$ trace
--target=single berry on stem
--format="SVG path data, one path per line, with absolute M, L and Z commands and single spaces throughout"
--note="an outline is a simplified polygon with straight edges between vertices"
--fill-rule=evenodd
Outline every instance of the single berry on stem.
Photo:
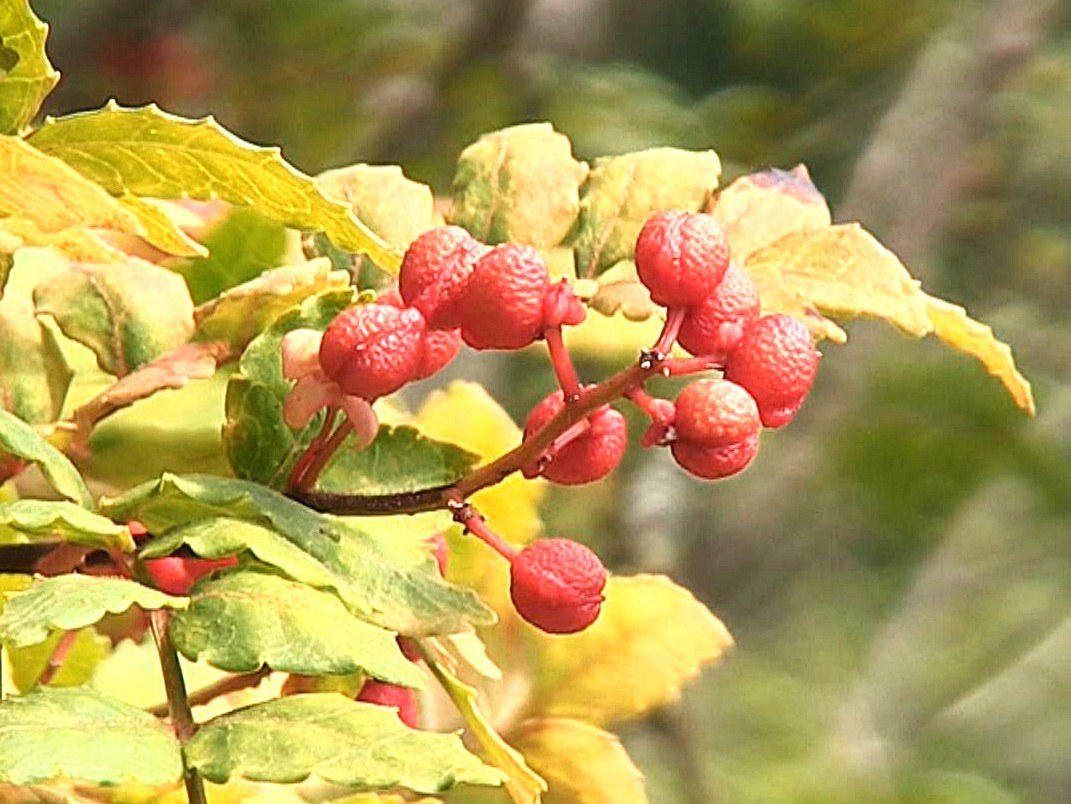
M 336 382 L 344 393 L 372 400 L 394 392 L 413 379 L 421 363 L 426 325 L 421 312 L 412 308 L 400 309 L 390 305 L 372 303 L 348 308 L 335 318 L 324 333 L 319 353 L 320 365 L 327 377 Z
M 402 262 L 399 275 L 399 294 L 405 305 L 414 307 L 422 313 L 430 330 L 449 330 L 458 328 L 461 323 L 459 300 L 465 292 L 475 262 L 489 250 L 487 246 L 477 241 L 463 228 L 455 226 L 442 226 L 424 232 L 411 243 Z
M 721 282 L 701 303 L 689 309 L 680 328 L 678 339 L 680 345 L 692 355 L 709 355 L 723 362 L 743 335 L 743 330 L 760 316 L 761 304 L 758 288 L 748 274 L 735 264 L 730 264 Z
M 185 595 L 197 580 L 215 570 L 236 565 L 238 559 L 234 556 L 216 559 L 189 558 L 178 556 L 166 556 L 161 558 L 152 559 L 145 561 L 145 568 L 157 589 L 171 595 Z
M 791 316 L 776 314 L 761 317 L 745 329 L 743 335 L 729 356 L 726 364 L 725 377 L 745 388 L 756 401 L 762 423 L 765 427 L 776 428 L 787 424 L 796 414 L 813 384 L 821 355 L 815 347 L 814 339 L 803 322 Z
M 507 243 L 494 248 L 476 262 L 465 291 L 459 301 L 462 338 L 473 349 L 519 349 L 529 345 L 541 336 L 544 328 L 544 296 L 549 286 L 549 271 L 540 253 L 529 246 Z
M 757 454 L 761 427 L 758 406 L 745 389 L 725 379 L 705 379 L 693 382 L 680 392 L 675 404 L 675 425 L 676 439 L 670 448 L 678 464 L 693 474 L 705 479 L 717 479 L 727 477 L 743 470 Z
M 627 448 L 627 424 L 621 413 L 607 406 L 595 410 L 587 419 L 587 427 L 580 429 L 574 437 L 567 441 L 556 441 L 539 462 L 536 472 L 552 482 L 564 485 L 578 485 L 594 481 L 606 475 L 619 463 Z M 562 391 L 556 391 L 544 398 L 529 414 L 524 430 L 524 439 L 529 439 L 566 406 Z
M 667 307 L 691 307 L 700 304 L 721 282 L 729 263 L 729 243 L 725 232 L 717 221 L 710 215 L 679 210 L 669 210 L 652 215 L 641 229 L 635 248 L 635 261 L 640 280 L 648 288 L 655 303 Z
M 526 621 L 546 632 L 556 634 L 568 634 L 583 631 L 599 617 L 607 576 L 606 571 L 598 557 L 588 547 L 568 539 L 550 538 L 536 541 L 517 554 L 511 564 L 510 595 L 516 609 Z

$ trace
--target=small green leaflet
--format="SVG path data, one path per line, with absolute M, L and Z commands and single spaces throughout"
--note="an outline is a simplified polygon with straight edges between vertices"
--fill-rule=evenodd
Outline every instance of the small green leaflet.
M 241 569 L 200 581 L 191 592 L 191 606 L 171 617 L 170 634 L 177 649 L 191 660 L 203 659 L 217 668 L 233 672 L 252 672 L 266 665 L 274 670 L 305 675 L 338 675 L 362 672 L 391 683 L 420 688 L 424 686 L 423 674 L 401 653 L 394 633 L 354 618 L 335 595 L 263 571 Z
M 177 783 L 182 774 L 181 748 L 166 724 L 146 712 L 85 687 L 79 688 L 41 688 L 0 701 L 0 781 L 18 786 L 42 783 L 61 777 L 95 784 L 112 786 L 132 782 L 153 786 Z
M 17 134 L 32 121 L 43 101 L 59 80 L 59 74 L 49 62 L 44 48 L 49 28 L 34 15 L 27 0 L 4 0 L 0 5 L 0 45 L 5 52 L 6 60 L 13 63 L 0 79 L 0 133 Z
M 61 540 L 104 549 L 116 549 L 128 552 L 134 550 L 134 543 L 128 529 L 107 518 L 67 501 L 54 501 L 30 499 L 22 499 L 7 503 L 0 503 L 0 544 L 20 544 L 38 541 L 50 541 Z
M 121 377 L 186 342 L 194 332 L 193 305 L 184 281 L 176 274 L 154 264 L 132 259 L 128 263 L 102 265 L 78 264 L 39 283 L 32 292 L 37 313 L 52 316 L 67 336 L 87 346 L 96 354 L 99 367 L 109 373 Z
M 0 301 L 0 397 L 3 401 L 0 406 L 7 409 L 26 422 L 43 423 L 55 421 L 59 417 L 71 382 L 72 372 L 58 343 L 52 327 L 36 319 L 31 303 L 13 294 Z
M 219 198 L 233 204 L 251 207 L 285 226 L 308 231 L 324 231 L 336 245 L 348 251 L 365 253 L 382 267 L 396 273 L 402 255 L 385 243 L 354 216 L 348 205 L 326 197 L 313 180 L 284 161 L 279 149 L 256 146 L 234 136 L 210 117 L 192 121 L 163 112 L 154 105 L 127 110 L 112 101 L 99 110 L 50 119 L 31 137 L 35 147 L 62 160 L 115 195 L 132 195 L 166 199 L 187 197 L 202 200 Z
M 124 578 L 66 574 L 38 581 L 27 589 L 9 597 L 0 617 L 0 641 L 20 648 L 44 641 L 52 630 L 73 630 L 94 624 L 108 614 L 119 614 L 135 604 L 147 610 L 165 607 L 184 608 L 189 600 L 185 598 L 171 596 Z
M 478 625 L 494 622 L 494 615 L 472 591 L 451 585 L 439 578 L 427 547 L 418 540 L 384 536 L 361 528 L 359 523 L 315 512 L 259 484 L 234 479 L 199 475 L 179 476 L 166 474 L 159 479 L 136 486 L 117 498 L 101 501 L 102 509 L 119 520 L 139 519 L 151 532 L 164 533 L 170 528 L 217 517 L 244 519 L 267 527 L 307 557 L 297 564 L 281 560 L 279 568 L 301 582 L 333 587 L 354 615 L 396 632 L 414 636 L 461 631 L 467 622 Z M 275 555 L 283 554 L 277 545 Z
M 37 465 L 47 480 L 59 494 L 87 509 L 93 508 L 93 499 L 83 479 L 69 459 L 46 441 L 30 426 L 12 414 L 0 408 L 0 452 L 4 452 Z
M 187 762 L 210 781 L 221 783 L 236 775 L 252 781 L 295 783 L 314 775 L 330 783 L 365 789 L 385 789 L 401 786 L 420 793 L 438 793 L 459 784 L 499 785 L 504 776 L 466 751 L 457 735 L 425 732 L 407 728 L 392 709 L 353 701 L 332 693 L 292 695 L 225 714 L 204 724 L 184 748 Z
M 239 370 L 229 381 L 226 400 L 226 422 L 223 429 L 223 441 L 228 461 L 237 476 L 280 488 L 285 484 L 289 471 L 307 444 L 311 441 L 322 422 L 322 415 L 315 417 L 305 429 L 295 432 L 284 424 L 282 406 L 292 384 L 283 377 L 280 356 L 282 338 L 293 329 L 307 328 L 323 331 L 340 311 L 354 304 L 354 294 L 349 288 L 312 295 L 297 308 L 283 314 L 249 344 L 239 363 Z

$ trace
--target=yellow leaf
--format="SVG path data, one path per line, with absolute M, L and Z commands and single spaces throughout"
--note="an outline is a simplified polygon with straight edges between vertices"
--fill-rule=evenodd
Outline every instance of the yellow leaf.
M 825 337 L 842 344 L 847 335 L 824 314 L 840 318 L 869 317 L 882 319 L 908 335 L 919 338 L 933 333 L 950 346 L 980 360 L 989 372 L 1000 379 L 1018 405 L 1032 415 L 1035 407 L 1028 382 L 1016 370 L 1010 349 L 995 338 L 988 327 L 967 317 L 964 309 L 927 295 L 897 257 L 856 223 L 832 226 L 825 229 L 793 232 L 750 255 L 744 267 L 760 287 L 764 313 L 781 312 L 802 318 L 818 338 Z
M 572 636 L 550 636 L 529 628 L 537 655 L 538 676 L 528 712 L 537 717 L 572 718 L 598 725 L 641 714 L 677 699 L 684 684 L 696 676 L 703 665 L 719 660 L 734 643 L 725 626 L 688 591 L 663 576 L 643 575 L 610 578 L 601 615 L 588 630 Z
M 154 247 L 168 254 L 181 257 L 206 257 L 209 251 L 202 245 L 188 236 L 168 213 L 168 209 L 173 209 L 130 194 L 126 194 L 118 198 L 119 202 L 137 217 L 142 227 L 144 239 Z
M 535 719 L 523 722 L 516 733 L 515 743 L 534 769 L 542 775 L 548 784 L 547 804 L 648 804 L 642 776 L 615 735 L 584 722 L 568 719 Z
M 129 255 L 105 241 L 92 231 L 81 227 L 71 227 L 58 232 L 48 233 L 43 232 L 31 221 L 21 217 L 12 217 L 3 220 L 2 225 L 5 231 L 20 238 L 28 246 L 46 247 L 54 249 L 69 259 L 80 262 L 106 263 L 124 263 L 129 259 Z
M 141 234 L 138 218 L 108 194 L 102 187 L 86 178 L 60 160 L 43 153 L 18 137 L 2 136 L 0 140 L 0 217 L 18 216 L 30 220 L 42 233 L 51 234 L 73 227 L 99 228 Z
M 927 295 L 928 314 L 936 336 L 954 349 L 976 357 L 990 374 L 998 378 L 1004 385 L 1018 406 L 1033 416 L 1036 411 L 1030 383 L 1017 371 L 1010 347 L 996 339 L 991 328 L 970 318 L 963 308 Z
M 812 182 L 805 166 L 798 165 L 790 171 L 772 168 L 740 177 L 731 183 L 717 195 L 711 206 L 710 212 L 725 228 L 730 240 L 732 260 L 741 263 L 753 252 L 792 232 L 803 230 L 823 229 L 831 225 L 831 215 L 825 199 Z
M 477 383 L 458 381 L 429 395 L 413 422 L 427 437 L 453 443 L 480 456 L 482 462 L 489 462 L 520 443 L 522 432 L 506 411 Z M 473 495 L 472 502 L 487 519 L 492 528 L 511 543 L 525 543 L 536 537 L 543 528 L 536 509 L 545 491 L 543 481 L 526 481 L 518 472 L 502 482 Z
M 483 750 L 486 760 L 504 773 L 507 777 L 506 788 L 515 804 L 540 804 L 542 793 L 548 789 L 543 779 L 528 767 L 523 756 L 503 740 L 480 710 L 475 689 L 463 683 L 432 657 L 428 657 L 428 665 L 465 721 L 471 733 Z

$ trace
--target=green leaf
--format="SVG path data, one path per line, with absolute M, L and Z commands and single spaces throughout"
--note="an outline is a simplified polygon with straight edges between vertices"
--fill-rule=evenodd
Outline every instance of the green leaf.
M 239 363 L 239 370 L 229 381 L 226 400 L 226 422 L 222 432 L 225 451 L 233 472 L 238 476 L 278 488 L 283 486 L 293 465 L 323 423 L 319 414 L 301 431 L 292 431 L 283 420 L 283 404 L 292 384 L 282 376 L 281 343 L 286 333 L 299 328 L 324 330 L 339 312 L 352 305 L 354 298 L 353 290 L 340 290 L 318 294 L 306 299 L 299 308 L 283 314 L 249 344 Z
M 598 725 L 639 715 L 678 699 L 684 684 L 696 677 L 703 666 L 721 659 L 734 643 L 725 626 L 687 590 L 663 576 L 643 575 L 631 577 L 612 577 L 606 586 L 604 607 L 595 623 L 583 632 L 564 639 L 525 628 L 534 649 L 539 673 L 529 704 L 531 713 L 540 717 L 571 718 Z
M 494 616 L 471 591 L 450 585 L 439 577 L 427 546 L 418 539 L 404 539 L 393 533 L 383 535 L 363 527 L 359 521 L 319 514 L 257 483 L 206 476 L 165 476 L 136 487 L 117 498 L 101 501 L 101 509 L 120 520 L 138 519 L 154 534 L 202 519 L 225 517 L 243 519 L 271 527 L 278 536 L 317 562 L 312 565 L 306 558 L 299 564 L 280 561 L 279 568 L 298 581 L 335 589 L 354 615 L 400 633 L 418 635 L 461 631 L 466 621 L 476 624 L 493 623 Z M 198 536 L 205 539 L 228 538 L 218 526 Z M 254 537 L 264 539 L 262 531 Z
M 1010 348 L 995 338 L 990 328 L 968 317 L 964 309 L 926 294 L 897 257 L 858 224 L 852 223 L 790 233 L 751 254 L 744 266 L 759 286 L 764 312 L 782 312 L 802 318 L 817 337 L 827 337 L 837 343 L 845 342 L 847 335 L 823 314 L 842 318 L 871 317 L 881 319 L 908 335 L 919 338 L 932 333 L 953 348 L 977 358 L 991 374 L 999 378 L 1018 405 L 1032 415 L 1035 408 L 1030 384 L 1016 369 Z
M 109 786 L 132 782 L 155 786 L 176 783 L 182 776 L 181 750 L 178 740 L 165 724 L 150 714 L 87 688 L 61 689 L 43 688 L 0 702 L 0 780 L 15 785 L 31 785 L 62 778 Z
M 381 789 L 401 786 L 420 793 L 437 793 L 460 783 L 494 785 L 502 782 L 502 775 L 466 751 L 457 735 L 422 732 L 405 727 L 392 709 L 351 701 L 335 693 L 293 695 L 228 713 L 204 724 L 185 747 L 186 762 L 211 782 L 225 782 L 235 774 L 253 781 L 295 783 L 314 775 L 326 782 L 367 789 Z
M 38 314 L 52 316 L 67 336 L 87 346 L 93 351 L 102 370 L 118 376 L 123 376 L 187 341 L 194 332 L 193 306 L 184 282 L 178 275 L 156 265 L 133 260 L 129 263 L 105 265 L 82 264 L 50 277 L 36 286 L 33 295 Z
M 18 134 L 32 121 L 43 101 L 59 80 L 59 73 L 54 70 L 47 57 L 45 47 L 49 27 L 35 16 L 27 0 L 6 0 L 0 7 L 0 53 L 3 57 L 5 69 L 0 81 L 0 131 L 7 134 Z
M 72 644 L 66 651 L 61 665 L 49 682 L 49 687 L 79 687 L 86 684 L 92 678 L 98 667 L 110 655 L 111 641 L 90 627 L 77 631 Z M 11 677 L 18 690 L 30 690 L 38 686 L 38 680 L 53 656 L 61 640 L 66 638 L 66 633 L 56 631 L 43 642 L 27 647 L 6 649 L 10 661 Z
M 812 182 L 805 166 L 801 164 L 789 171 L 772 168 L 739 177 L 718 193 L 710 207 L 710 212 L 724 227 L 730 241 L 732 259 L 741 264 L 755 251 L 792 232 L 826 228 L 831 225 L 831 214 L 826 200 Z
M 534 719 L 523 722 L 517 731 L 516 745 L 534 769 L 544 777 L 548 784 L 548 798 L 561 804 L 648 804 L 643 777 L 616 736 L 586 723 L 567 719 Z
M 269 269 L 279 266 L 285 258 L 287 246 L 286 231 L 284 227 L 252 208 L 238 207 L 231 209 L 227 215 L 204 235 L 203 242 L 209 253 L 204 258 L 168 261 L 167 266 L 185 278 L 195 304 L 203 304 L 229 288 L 254 278 Z
M 477 239 L 490 244 L 512 241 L 547 249 L 557 245 L 568 235 L 580 211 L 579 188 L 587 176 L 587 165 L 573 159 L 568 137 L 554 131 L 550 123 L 534 123 L 510 127 L 484 135 L 461 152 L 453 182 L 454 203 L 447 222 L 464 227 Z
M 42 423 L 55 421 L 62 409 L 72 377 L 72 372 L 65 359 L 52 330 L 36 319 L 29 303 L 12 295 L 0 301 L 0 408 L 6 408 L 26 422 Z
M 211 117 L 193 121 L 167 114 L 154 105 L 129 110 L 110 102 L 103 109 L 50 119 L 32 136 L 35 147 L 61 159 L 114 194 L 167 198 L 221 199 L 237 205 L 249 206 L 282 225 L 303 230 L 324 231 L 336 245 L 349 251 L 367 253 L 379 266 L 395 272 L 402 256 L 376 236 L 352 214 L 348 206 L 326 197 L 311 179 L 283 161 L 278 148 L 265 148 L 243 141 L 225 130 Z
M 134 543 L 127 527 L 70 502 L 23 499 L 7 503 L 0 503 L 0 543 L 16 544 L 59 539 L 96 548 L 130 551 L 134 549 Z
M 175 647 L 191 660 L 203 659 L 214 666 L 232 672 L 252 672 L 265 665 L 275 670 L 306 675 L 338 675 L 362 672 L 391 683 L 420 688 L 424 686 L 423 674 L 402 654 L 397 644 L 396 634 L 354 618 L 335 595 L 271 574 L 251 569 L 241 569 L 200 581 L 191 592 L 190 608 L 172 616 L 170 631 Z
M 0 219 L 13 216 L 29 220 L 42 234 L 52 234 L 76 227 L 100 228 L 141 235 L 141 227 L 136 215 L 111 196 L 100 185 L 85 177 L 61 160 L 41 152 L 21 138 L 0 135 Z
M 69 459 L 46 441 L 31 427 L 13 414 L 0 409 L 0 450 L 14 456 L 37 465 L 51 486 L 64 497 L 88 509 L 93 508 L 93 499 L 83 479 Z
M 118 198 L 121 204 L 135 215 L 140 223 L 142 236 L 148 243 L 164 253 L 180 257 L 206 257 L 209 251 L 202 245 L 188 236 L 167 213 L 162 207 L 148 200 L 127 194 Z
M 194 313 L 199 337 L 212 340 L 224 340 L 242 348 L 281 314 L 298 305 L 311 296 L 331 290 L 342 290 L 349 286 L 349 274 L 331 270 L 330 260 L 322 258 L 269 271 L 242 284 L 224 291 L 221 295 L 197 308 Z
M 363 450 L 355 451 L 344 444 L 326 469 L 319 483 L 322 490 L 376 495 L 408 492 L 452 483 L 477 464 L 480 457 L 455 445 L 429 439 L 412 426 L 382 426 L 372 444 Z
M 92 625 L 108 614 L 118 614 L 135 605 L 147 610 L 163 608 L 184 608 L 188 602 L 187 598 L 171 596 L 124 578 L 68 574 L 37 581 L 24 591 L 9 597 L 0 617 L 0 640 L 16 647 L 23 647 L 43 642 L 52 630 L 70 631 Z
M 462 682 L 436 659 L 429 658 L 428 665 L 465 721 L 470 731 L 491 763 L 505 774 L 505 787 L 515 804 L 540 804 L 541 794 L 547 791 L 547 783 L 526 764 L 524 756 L 505 742 L 479 708 L 477 691 Z
M 636 237 L 647 218 L 659 211 L 676 208 L 697 211 L 703 208 L 717 185 L 721 170 L 720 162 L 714 151 L 695 152 L 669 148 L 655 148 L 628 154 L 597 159 L 583 195 L 574 243 L 577 275 L 582 278 L 595 276 L 620 261 L 632 258 Z

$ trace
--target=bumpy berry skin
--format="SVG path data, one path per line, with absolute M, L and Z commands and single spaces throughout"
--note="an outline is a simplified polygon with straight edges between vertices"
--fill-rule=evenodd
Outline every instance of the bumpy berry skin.
M 379 681 L 369 678 L 365 682 L 356 698 L 357 701 L 378 705 L 397 708 L 399 718 L 408 726 L 414 729 L 418 727 L 419 717 L 418 708 L 415 694 L 412 689 Z
M 514 558 L 511 568 L 511 598 L 518 612 L 526 621 L 548 633 L 565 634 L 581 631 L 593 623 L 599 615 L 607 577 L 605 569 L 596 555 L 583 545 L 568 539 L 552 538 L 534 542 L 523 550 Z
M 424 379 L 435 374 L 455 359 L 460 351 L 462 341 L 459 329 L 435 329 L 427 328 L 423 335 L 422 352 L 413 379 L 414 381 Z M 380 293 L 375 302 L 403 309 L 407 306 L 397 288 Z
M 724 379 L 706 379 L 693 382 L 682 390 L 675 403 L 675 425 L 679 439 L 710 447 L 722 446 L 736 442 L 757 433 L 760 428 L 760 417 L 756 402 L 743 387 Z
M 399 290 L 404 303 L 421 311 L 431 329 L 457 329 L 461 323 L 458 303 L 465 290 L 475 262 L 489 250 L 487 246 L 473 239 L 466 230 L 456 226 L 443 226 L 425 232 L 410 244 L 402 263 L 399 275 Z
M 462 336 L 466 344 L 475 349 L 520 349 L 532 343 L 540 336 L 544 326 L 543 303 L 549 284 L 549 273 L 545 262 L 538 251 L 528 246 L 508 243 L 494 248 L 476 262 L 464 294 L 459 303 Z
M 701 478 L 711 480 L 725 478 L 743 471 L 757 455 L 759 443 L 758 433 L 738 441 L 721 446 L 709 447 L 689 440 L 679 440 L 672 445 L 671 450 L 674 458 L 679 465 L 691 474 Z
M 746 272 L 734 264 L 730 264 L 720 284 L 702 303 L 688 310 L 678 335 L 678 343 L 692 355 L 710 355 L 723 360 L 733 349 L 747 327 L 760 316 L 761 303 L 758 288 Z
M 710 215 L 679 210 L 671 210 L 653 215 L 644 225 L 639 234 L 635 249 L 635 260 L 639 278 L 648 289 L 654 302 L 667 307 L 691 307 L 699 304 L 714 291 L 723 278 L 729 263 L 729 245 L 727 236 L 718 222 Z
M 779 314 L 762 317 L 748 327 L 729 357 L 724 376 L 745 388 L 757 402 L 762 423 L 765 427 L 776 428 L 788 423 L 795 415 L 813 384 L 821 354 L 815 348 L 814 341 L 806 326 L 794 317 Z
M 560 448 L 540 473 L 546 479 L 562 485 L 580 485 L 600 479 L 618 465 L 627 448 L 627 425 L 624 416 L 612 408 L 604 407 L 595 411 L 588 417 L 589 429 Z M 529 439 L 565 406 L 563 391 L 559 390 L 547 396 L 530 412 L 524 428 L 524 438 Z
M 178 556 L 168 556 L 145 561 L 146 570 L 159 590 L 172 595 L 185 595 L 197 580 L 215 570 L 237 564 L 237 558 L 233 556 L 217 559 L 186 558 Z
M 373 303 L 349 308 L 336 317 L 325 331 L 319 354 L 320 365 L 327 377 L 336 382 L 345 394 L 374 399 L 394 392 L 413 379 L 420 365 L 424 350 L 423 341 L 426 325 L 420 312 L 412 308 L 399 308 L 389 305 Z

